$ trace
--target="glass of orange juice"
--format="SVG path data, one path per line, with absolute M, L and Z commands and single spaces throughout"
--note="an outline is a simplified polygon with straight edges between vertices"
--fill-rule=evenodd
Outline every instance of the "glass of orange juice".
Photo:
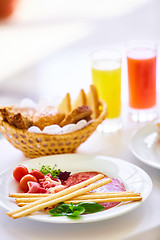
M 145 40 L 136 40 L 130 41 L 127 45 L 127 56 L 128 76 L 129 98 L 130 115 L 132 120 L 138 122 L 143 122 L 150 121 L 154 120 L 157 116 L 156 107 L 156 70 L 157 54 L 156 43 L 151 41 Z
M 107 103 L 108 111 L 108 115 L 106 119 L 98 128 L 99 131 L 108 133 L 109 132 L 115 132 L 121 128 L 122 126 L 120 117 L 121 115 L 121 55 L 116 50 L 108 49 L 103 49 L 105 50 L 100 50 L 96 51 L 91 54 L 91 61 L 92 77 L 92 81 L 95 86 L 96 86 L 99 96 L 99 98 L 103 100 Z

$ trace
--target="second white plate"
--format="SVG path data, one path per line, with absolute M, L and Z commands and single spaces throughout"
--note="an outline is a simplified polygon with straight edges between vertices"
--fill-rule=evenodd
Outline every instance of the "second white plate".
M 152 123 L 152 124 L 147 125 L 136 132 L 132 138 L 130 144 L 130 148 L 133 154 L 140 160 L 146 164 L 156 168 L 160 169 L 160 142 L 159 129 L 156 125 L 156 123 Z

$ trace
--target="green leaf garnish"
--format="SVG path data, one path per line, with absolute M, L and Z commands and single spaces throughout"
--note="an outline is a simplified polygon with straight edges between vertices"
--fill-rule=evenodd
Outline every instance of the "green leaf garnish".
M 66 216 L 70 218 L 77 218 L 84 213 L 88 214 L 91 213 L 95 213 L 101 211 L 105 209 L 105 207 L 104 207 L 98 203 L 94 202 L 85 203 L 80 202 L 74 205 L 73 205 L 72 201 L 70 204 L 61 203 L 49 211 L 49 215 L 50 214 L 53 216 Z
M 78 206 L 80 207 L 74 207 L 73 211 L 70 215 L 66 215 L 70 218 L 79 218 L 81 214 L 83 214 L 85 212 L 85 208 Z
M 88 202 L 90 203 L 86 202 L 79 202 L 81 203 L 77 203 L 76 206 L 85 208 L 85 212 L 86 214 L 93 213 L 97 212 L 102 211 L 106 208 L 105 207 L 98 203 L 94 202 Z
M 51 174 L 53 178 L 57 178 L 61 171 L 60 169 L 56 169 L 56 165 L 52 168 L 49 166 L 42 165 L 41 169 L 39 170 L 41 171 L 43 175 L 45 175 L 49 173 Z
M 74 211 L 74 207 L 72 201 L 69 205 L 68 203 L 69 207 L 69 208 L 71 211 L 72 213 Z

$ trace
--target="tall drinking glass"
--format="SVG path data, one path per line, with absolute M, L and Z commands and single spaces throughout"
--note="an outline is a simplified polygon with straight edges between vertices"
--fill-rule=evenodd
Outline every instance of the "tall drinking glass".
M 106 119 L 98 128 L 99 131 L 106 132 L 114 132 L 118 130 L 122 127 L 120 118 L 121 112 L 121 56 L 117 51 L 109 49 L 108 49 L 96 51 L 95 52 L 91 54 L 92 81 L 93 83 L 96 87 L 99 95 L 99 98 L 103 100 L 107 103 L 108 111 L 108 115 Z
M 130 115 L 132 120 L 138 122 L 144 122 L 151 121 L 155 119 L 157 115 L 156 110 L 156 66 L 157 54 L 156 43 L 150 41 L 142 40 L 132 41 L 127 44 L 127 54 L 128 76 L 129 98 Z

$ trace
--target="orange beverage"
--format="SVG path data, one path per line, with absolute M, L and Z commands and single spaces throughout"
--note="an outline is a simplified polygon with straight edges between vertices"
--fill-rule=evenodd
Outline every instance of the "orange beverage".
M 129 94 L 129 106 L 133 108 L 140 109 L 153 108 L 156 104 L 156 56 L 150 57 L 151 58 L 146 58 L 136 59 L 128 56 L 127 58 L 128 66 L 128 74 Z
M 128 75 L 129 98 L 129 105 L 131 108 L 139 110 L 144 109 L 150 109 L 156 106 L 156 46 L 154 42 L 146 41 L 140 40 L 142 41 L 134 41 L 130 42 L 127 53 Z

